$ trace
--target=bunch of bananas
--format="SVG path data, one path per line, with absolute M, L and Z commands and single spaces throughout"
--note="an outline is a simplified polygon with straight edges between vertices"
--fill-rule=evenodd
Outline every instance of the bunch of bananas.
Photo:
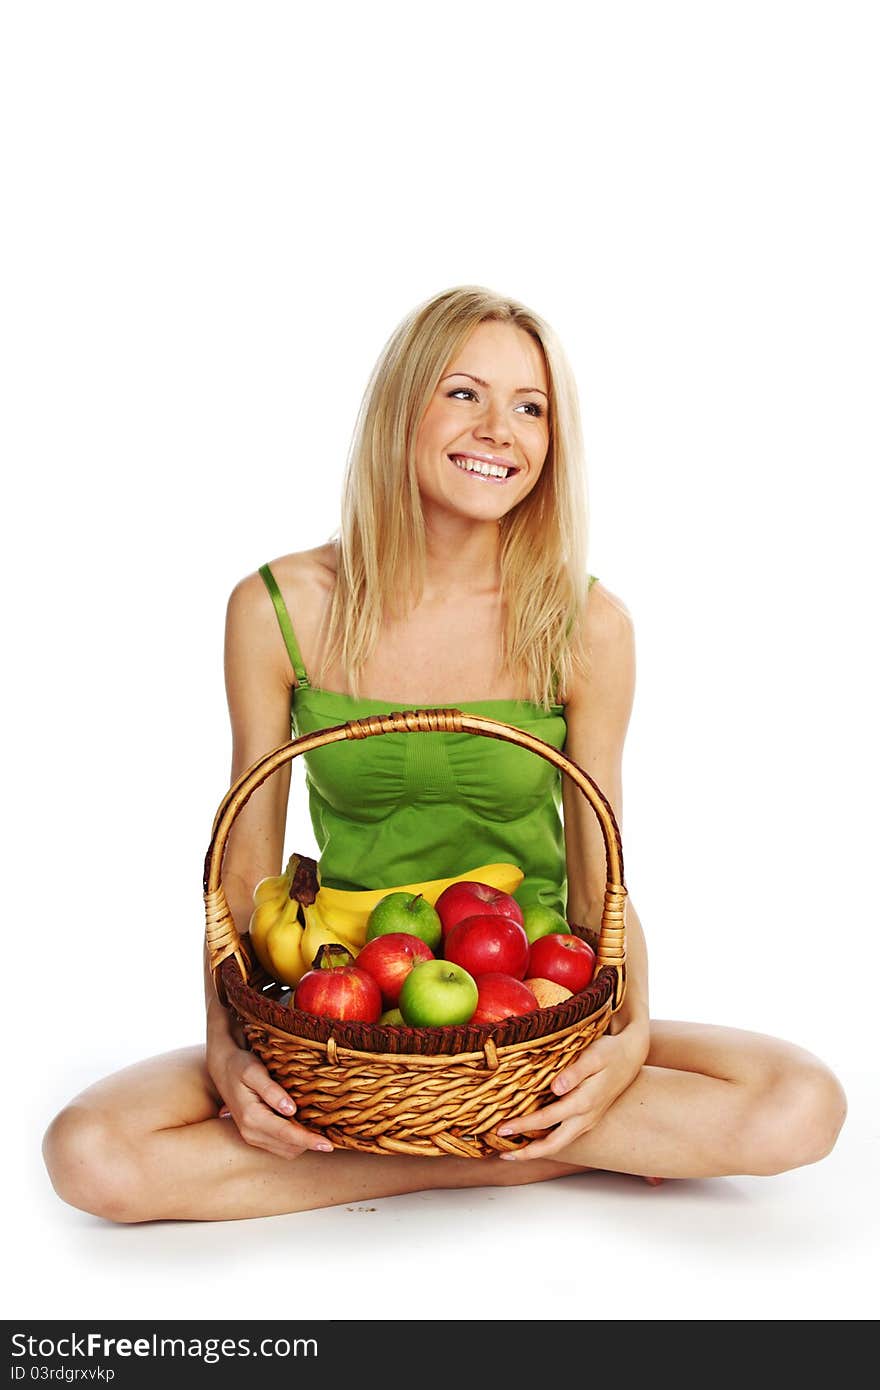
M 250 940 L 256 956 L 266 971 L 275 979 L 288 984 L 297 982 L 308 967 L 302 955 L 303 926 L 300 917 L 300 903 L 289 895 L 298 857 L 292 854 L 283 874 L 264 878 L 256 885 L 253 895 L 254 908 L 249 923 Z
M 320 886 L 313 904 L 301 904 L 289 895 L 299 856 L 292 855 L 283 874 L 262 879 L 254 890 L 254 909 L 249 926 L 251 943 L 261 964 L 275 980 L 293 986 L 309 970 L 320 947 L 326 943 L 342 944 L 355 956 L 365 943 L 368 918 L 373 909 L 382 898 L 392 892 L 420 893 L 433 906 L 440 895 L 450 884 L 463 880 L 475 880 L 512 895 L 523 880 L 523 873 L 516 865 L 508 863 L 482 865 L 453 877 L 374 890 L 350 891 Z

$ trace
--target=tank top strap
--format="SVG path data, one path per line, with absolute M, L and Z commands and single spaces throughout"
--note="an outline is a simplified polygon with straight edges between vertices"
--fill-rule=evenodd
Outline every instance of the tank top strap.
M 263 564 L 259 571 L 274 605 L 279 625 L 296 679 L 299 687 L 309 687 L 309 682 L 288 610 L 276 580 L 268 564 Z

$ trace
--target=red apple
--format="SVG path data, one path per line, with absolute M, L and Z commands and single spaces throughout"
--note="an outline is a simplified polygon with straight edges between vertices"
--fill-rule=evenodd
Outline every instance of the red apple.
M 498 972 L 483 974 L 477 979 L 478 995 L 477 1007 L 470 1020 L 472 1024 L 495 1022 L 512 1016 L 524 1014 L 534 1011 L 538 1005 L 535 994 L 526 984 L 510 975 Z
M 509 917 L 490 914 L 478 914 L 462 920 L 452 927 L 445 941 L 444 958 L 461 966 L 476 978 L 482 974 L 499 972 L 513 976 L 520 980 L 525 976 L 529 955 L 529 943 L 523 926 Z
M 489 885 L 474 880 L 459 880 L 449 885 L 436 899 L 434 906 L 440 918 L 444 939 L 455 925 L 462 920 L 473 915 L 498 915 L 508 917 L 523 925 L 523 912 L 519 904 L 513 896 Z
M 293 1000 L 294 1007 L 324 1017 L 348 1021 L 378 1022 L 382 1011 L 382 999 L 379 986 L 371 975 L 355 966 L 342 965 L 319 968 L 308 971 L 297 984 Z
M 539 938 L 531 945 L 527 973 L 529 977 L 539 977 L 563 986 L 575 993 L 583 989 L 591 980 L 595 971 L 596 956 L 592 947 L 585 941 L 573 934 L 552 933 Z
M 374 978 L 381 991 L 385 1008 L 397 1006 L 401 988 L 406 977 L 416 963 L 433 959 L 433 953 L 427 943 L 417 936 L 403 932 L 380 935 L 367 942 L 357 955 L 357 968 L 364 970 Z

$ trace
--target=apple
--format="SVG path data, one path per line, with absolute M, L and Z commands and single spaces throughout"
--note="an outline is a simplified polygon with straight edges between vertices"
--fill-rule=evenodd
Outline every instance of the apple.
M 499 972 L 511 975 L 520 980 L 524 977 L 529 957 L 529 943 L 523 926 L 510 918 L 491 914 L 478 914 L 462 920 L 453 927 L 446 938 L 444 948 L 445 959 L 461 966 L 476 978 L 482 974 Z
M 529 977 L 539 977 L 563 986 L 575 993 L 585 988 L 592 978 L 595 970 L 596 955 L 592 947 L 585 941 L 573 934 L 552 933 L 535 940 L 530 949 L 527 973 Z
M 478 987 L 472 976 L 465 970 L 453 962 L 436 959 L 415 964 L 405 979 L 399 995 L 399 1007 L 405 1022 L 411 1026 L 451 1026 L 468 1022 L 478 1003 Z
M 492 972 L 481 975 L 477 980 L 478 994 L 477 1007 L 470 1020 L 472 1024 L 496 1022 L 512 1016 L 529 1013 L 538 1007 L 535 995 L 531 989 L 520 980 L 501 972 Z
M 293 999 L 293 1007 L 324 1017 L 346 1021 L 377 1022 L 382 1011 L 381 993 L 378 985 L 371 975 L 355 966 L 343 965 L 321 967 L 308 971 L 297 984 Z
M 522 925 L 523 921 L 523 910 L 512 895 L 484 883 L 472 880 L 459 880 L 449 885 L 437 898 L 434 905 L 441 921 L 444 939 L 458 922 L 470 916 L 495 914 L 511 918 Z
M 421 938 L 433 953 L 439 948 L 442 938 L 441 921 L 435 909 L 421 893 L 414 894 L 406 891 L 395 891 L 384 896 L 371 911 L 367 920 L 366 942 L 385 934 L 408 934 Z
M 393 1025 L 397 1026 L 404 1025 L 405 1021 L 399 1008 L 390 1008 L 382 1013 L 379 1020 L 379 1025 Z
M 416 963 L 434 958 L 432 950 L 422 938 L 406 933 L 389 933 L 373 937 L 363 946 L 357 957 L 357 966 L 372 976 L 378 985 L 386 1008 L 396 1006 L 401 988 L 405 978 Z
M 555 933 L 570 934 L 571 930 L 565 918 L 556 910 L 542 903 L 533 903 L 523 908 L 523 925 L 530 943 L 548 934 Z
M 526 978 L 523 983 L 531 989 L 536 999 L 538 1008 L 552 1006 L 572 996 L 571 990 L 552 981 L 538 977 Z

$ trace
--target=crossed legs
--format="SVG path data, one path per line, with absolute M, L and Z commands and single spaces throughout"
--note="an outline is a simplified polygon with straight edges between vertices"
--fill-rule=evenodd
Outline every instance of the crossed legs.
M 650 1052 L 638 1076 L 593 1128 L 553 1158 L 528 1160 L 420 1158 L 339 1151 L 323 1154 L 310 1151 L 291 1161 L 244 1143 L 232 1120 L 218 1118 L 221 1101 L 207 1072 L 203 1047 L 185 1048 L 137 1063 L 94 1084 L 74 1099 L 51 1123 L 42 1142 L 45 1161 L 56 1192 L 71 1205 L 113 1221 L 135 1222 L 159 1219 L 227 1220 L 287 1213 L 436 1188 L 501 1186 L 551 1180 L 591 1168 L 672 1178 L 775 1173 L 818 1161 L 830 1152 L 846 1115 L 846 1100 L 839 1081 L 819 1059 L 796 1045 L 765 1035 L 713 1025 L 652 1020 Z

